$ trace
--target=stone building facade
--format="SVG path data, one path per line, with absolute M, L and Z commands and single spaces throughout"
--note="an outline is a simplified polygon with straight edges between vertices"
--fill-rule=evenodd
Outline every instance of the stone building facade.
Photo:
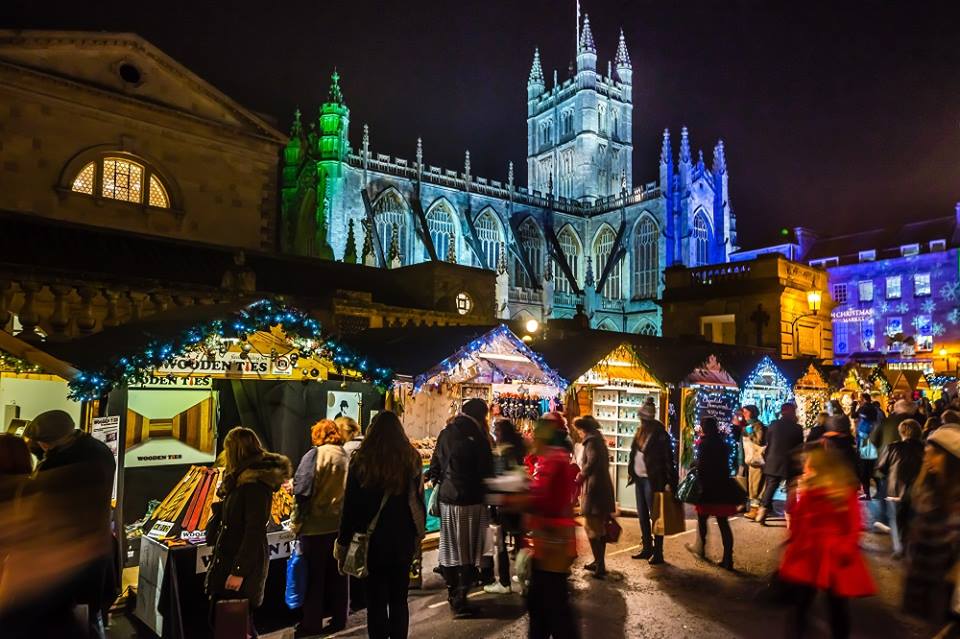
M 677 156 L 668 130 L 664 132 L 658 180 L 635 186 L 632 171 L 632 65 L 622 32 L 606 76 L 597 70 L 597 49 L 587 17 L 578 38 L 576 68 L 571 77 L 548 88 L 537 51 L 527 83 L 527 187 L 518 185 L 512 163 L 508 165 L 506 180 L 495 180 L 473 175 L 469 150 L 457 171 L 429 165 L 422 141 L 417 139 L 413 161 L 372 152 L 370 131 L 364 125 L 358 149 L 351 146 L 349 109 L 334 73 L 328 98 L 314 119 L 296 114 L 282 162 L 280 243 L 282 250 L 297 254 L 364 263 L 385 268 L 431 261 L 449 261 L 497 272 L 497 316 L 510 319 L 572 318 L 581 306 L 594 327 L 650 334 L 661 333 L 660 299 L 665 267 L 676 264 L 695 266 L 725 262 L 736 247 L 736 221 L 729 202 L 729 178 L 722 140 L 714 147 L 711 167 L 706 165 L 702 152 L 694 157 L 687 129 L 682 128 Z
M 261 116 L 247 110 L 140 37 L 133 34 L 0 30 L 0 210 L 17 211 L 52 219 L 241 248 L 274 250 L 276 243 L 277 195 L 277 156 L 288 139 Z

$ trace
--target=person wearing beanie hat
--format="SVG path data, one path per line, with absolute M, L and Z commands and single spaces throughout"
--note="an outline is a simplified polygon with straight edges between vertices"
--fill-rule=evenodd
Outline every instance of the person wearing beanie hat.
M 460 412 L 439 435 L 427 476 L 436 485 L 441 520 L 439 562 L 448 590 L 448 602 L 455 617 L 469 616 L 471 612 L 467 604 L 467 596 L 478 578 L 482 558 L 492 549 L 486 548 L 486 530 L 489 525 L 489 510 L 484 502 L 486 491 L 485 480 L 494 476 L 494 461 L 487 424 L 487 405 L 483 400 L 474 398 L 464 403 Z
M 45 451 L 52 447 L 58 442 L 73 434 L 76 428 L 73 418 L 66 412 L 62 410 L 51 410 L 42 413 L 29 422 L 23 433 L 24 437 L 38 444 Z
M 950 598 L 954 588 L 952 573 L 960 558 L 960 486 L 960 428 L 941 427 L 928 436 L 921 469 L 910 494 L 911 516 L 907 523 L 906 552 L 907 561 L 903 593 L 904 611 L 929 621 L 946 622 L 951 616 Z

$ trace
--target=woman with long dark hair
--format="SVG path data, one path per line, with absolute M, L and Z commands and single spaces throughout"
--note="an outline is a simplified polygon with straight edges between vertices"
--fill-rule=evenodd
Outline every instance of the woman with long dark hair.
M 607 523 L 616 511 L 616 507 L 613 486 L 609 468 L 609 450 L 605 439 L 600 431 L 599 422 L 592 416 L 588 415 L 574 420 L 574 428 L 579 432 L 583 445 L 583 462 L 577 482 L 581 487 L 581 513 L 584 517 L 584 524 L 593 554 L 594 561 L 584 567 L 600 580 L 606 577 L 605 560 Z
M 421 457 L 407 437 L 397 416 L 388 410 L 375 417 L 364 438 L 351 460 L 337 545 L 337 557 L 342 561 L 355 533 L 365 533 L 376 516 L 377 521 L 368 544 L 366 589 L 368 636 L 372 639 L 402 639 L 408 636 L 409 614 L 407 599 L 410 568 L 424 534 L 426 513 L 424 502 Z
M 273 493 L 291 476 L 291 464 L 286 457 L 266 451 L 255 432 L 249 428 L 237 427 L 228 432 L 224 441 L 223 455 L 225 470 L 218 493 L 222 501 L 214 503 L 215 510 L 207 531 L 207 541 L 213 545 L 213 558 L 206 579 L 206 590 L 214 606 L 219 599 L 248 599 L 249 605 L 248 637 L 257 637 L 251 612 L 262 604 L 268 565 L 266 526 L 270 517 Z
M 641 424 L 635 435 L 632 443 L 628 465 L 628 485 L 633 484 L 635 488 L 637 510 L 642 536 L 642 546 L 640 552 L 631 557 L 636 560 L 649 559 L 649 563 L 655 565 L 664 563 L 662 535 L 652 535 L 652 520 L 651 511 L 654 492 L 664 492 L 669 487 L 674 494 L 678 483 L 677 469 L 674 461 L 670 439 L 663 423 L 656 419 L 655 408 L 651 403 L 640 409 Z

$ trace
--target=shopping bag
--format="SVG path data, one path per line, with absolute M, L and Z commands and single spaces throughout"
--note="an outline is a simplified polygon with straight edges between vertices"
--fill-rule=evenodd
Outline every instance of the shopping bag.
M 680 483 L 677 489 L 677 499 L 684 503 L 697 504 L 700 500 L 702 489 L 698 476 L 697 469 L 693 468 L 688 472 Z
M 653 497 L 653 508 L 654 518 L 652 530 L 654 535 L 671 535 L 685 532 L 685 516 L 683 503 L 678 500 L 669 492 L 654 492 Z
M 285 600 L 287 606 L 291 609 L 296 609 L 302 607 L 304 601 L 307 588 L 307 576 L 308 565 L 302 554 L 298 543 L 297 547 L 288 559 L 287 564 Z
M 439 491 L 439 484 L 436 484 L 432 489 L 427 505 L 427 512 L 430 516 L 439 518 L 441 516 L 440 507 L 438 499 Z
M 249 603 L 247 599 L 224 599 L 216 602 L 214 616 L 214 639 L 246 639 L 249 635 Z
M 622 532 L 622 528 L 614 517 L 610 517 L 607 522 L 605 528 L 606 543 L 618 543 Z

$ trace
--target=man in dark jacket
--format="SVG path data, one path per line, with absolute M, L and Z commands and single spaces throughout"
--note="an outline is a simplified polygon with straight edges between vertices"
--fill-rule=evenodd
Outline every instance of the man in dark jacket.
M 111 503 L 116 467 L 113 454 L 105 444 L 88 434 L 77 430 L 73 418 L 63 410 L 52 410 L 39 414 L 25 429 L 24 436 L 44 451 L 44 457 L 37 467 L 37 494 L 41 496 L 50 514 L 43 523 L 50 526 L 70 526 L 70 536 L 79 542 L 84 541 L 96 548 L 86 565 L 79 569 L 57 594 L 69 598 L 73 605 L 86 606 L 92 636 L 104 636 L 101 611 L 117 594 L 113 570 L 114 564 L 111 525 Z
M 439 435 L 428 476 L 437 486 L 441 515 L 439 562 L 448 587 L 448 601 L 455 616 L 467 616 L 470 612 L 467 606 L 467 596 L 477 577 L 483 550 L 481 542 L 488 526 L 488 509 L 484 504 L 486 489 L 484 480 L 493 476 L 493 454 L 486 425 L 487 407 L 483 400 L 471 399 L 463 405 L 462 412 L 453 419 Z
M 887 511 L 894 556 L 898 558 L 903 555 L 903 540 L 905 536 L 904 523 L 905 504 L 909 497 L 910 489 L 921 471 L 924 455 L 924 445 L 920 439 L 921 428 L 919 423 L 911 418 L 900 422 L 898 429 L 902 441 L 894 442 L 885 448 L 878 461 L 877 470 L 886 480 L 887 494 L 885 506 Z
M 894 404 L 892 413 L 882 420 L 872 431 L 869 436 L 869 442 L 875 446 L 878 460 L 883 455 L 887 447 L 894 443 L 900 441 L 899 426 L 904 420 L 912 419 L 915 411 L 915 405 L 910 401 L 903 399 L 898 399 Z M 885 531 L 890 524 L 888 520 L 887 511 L 883 503 L 887 496 L 886 478 L 880 477 L 876 479 L 877 486 L 876 499 L 880 501 L 879 508 L 873 508 L 876 519 L 875 526 Z
M 764 524 L 768 513 L 772 507 L 774 494 L 783 481 L 793 479 L 797 473 L 795 466 L 795 455 L 804 443 L 804 432 L 796 418 L 796 405 L 789 402 L 782 405 L 780 418 L 771 423 L 767 431 L 767 442 L 764 454 L 764 492 L 756 519 L 758 523 Z

